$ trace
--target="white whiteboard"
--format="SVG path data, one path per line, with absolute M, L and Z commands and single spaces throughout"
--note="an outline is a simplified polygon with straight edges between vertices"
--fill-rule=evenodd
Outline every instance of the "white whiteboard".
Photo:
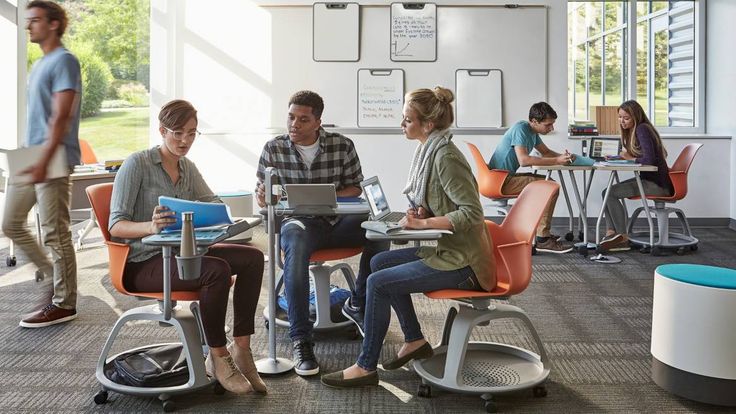
M 357 100 L 358 116 L 357 126 L 362 127 L 385 127 L 396 128 L 400 126 L 402 116 L 404 89 L 404 71 L 400 69 L 359 69 L 358 74 L 358 96 Z
M 494 69 L 457 69 L 456 74 L 456 125 L 461 128 L 466 127 L 502 127 L 502 74 L 500 70 Z
M 313 61 L 358 61 L 360 53 L 360 6 L 356 3 L 313 3 Z
M 437 57 L 437 5 L 432 3 L 391 3 L 391 34 L 390 53 L 392 61 L 436 61 Z

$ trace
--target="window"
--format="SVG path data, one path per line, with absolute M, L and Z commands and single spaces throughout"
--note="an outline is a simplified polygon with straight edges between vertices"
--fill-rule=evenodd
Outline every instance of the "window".
M 150 0 L 121 0 L 114 2 L 103 0 L 68 0 L 61 3 L 67 13 L 69 24 L 62 40 L 64 45 L 79 59 L 82 68 L 83 92 L 79 138 L 89 142 L 99 160 L 122 159 L 133 152 L 147 148 L 149 144 L 149 32 Z M 27 42 L 27 70 L 42 54 L 38 45 Z
M 617 105 L 627 99 L 635 98 L 643 107 L 654 124 L 672 132 L 702 132 L 705 127 L 698 122 L 700 104 L 702 108 L 701 80 L 697 62 L 702 51 L 696 31 L 703 29 L 697 21 L 700 17 L 699 2 L 695 0 L 673 0 L 669 1 L 649 0 L 601 0 L 568 3 L 569 104 L 568 111 L 570 120 L 588 120 L 594 117 L 594 107 L 598 105 Z M 635 43 L 630 34 L 630 21 L 636 21 Z M 634 3 L 636 14 L 632 20 L 629 15 L 630 3 Z M 635 62 L 629 62 L 629 48 L 635 51 Z M 629 85 L 635 89 L 635 96 L 631 93 Z

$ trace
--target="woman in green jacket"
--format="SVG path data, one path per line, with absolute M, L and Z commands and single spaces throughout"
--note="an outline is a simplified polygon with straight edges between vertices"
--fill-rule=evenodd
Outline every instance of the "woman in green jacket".
M 442 237 L 435 247 L 424 246 L 383 252 L 371 259 L 372 272 L 368 280 L 363 331 L 365 335 L 360 356 L 355 364 L 344 370 L 322 376 L 322 384 L 336 387 L 348 387 L 378 384 L 377 365 L 383 341 L 389 327 L 391 306 L 399 318 L 405 341 L 397 356 L 382 364 L 384 369 L 397 369 L 413 359 L 427 358 L 432 355 L 432 349 L 423 336 L 411 299 L 411 294 L 451 288 L 481 290 L 491 290 L 495 285 L 495 262 L 491 250 L 491 241 L 485 225 L 477 184 L 467 161 L 451 140 L 449 129 L 453 121 L 453 93 L 448 89 L 437 87 L 433 89 L 418 89 L 406 94 L 403 111 L 402 130 L 407 139 L 419 141 L 413 158 L 405 191 L 415 208 L 410 209 L 400 223 L 406 229 L 450 229 L 454 234 Z

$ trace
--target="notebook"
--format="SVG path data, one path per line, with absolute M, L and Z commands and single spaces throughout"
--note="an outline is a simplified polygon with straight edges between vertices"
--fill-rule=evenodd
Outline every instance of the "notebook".
M 8 177 L 10 182 L 14 184 L 21 184 L 30 182 L 30 175 L 25 174 L 21 174 L 21 172 L 37 163 L 42 156 L 45 149 L 45 145 L 38 145 L 10 150 L 0 149 L 0 169 L 4 170 L 4 175 Z M 62 177 L 69 175 L 69 168 L 66 156 L 66 151 L 64 146 L 60 145 L 56 150 L 47 168 L 46 178 L 50 179 Z
M 590 148 L 588 156 L 596 161 L 600 161 L 604 160 L 608 157 L 617 157 L 621 152 L 621 140 L 618 138 L 607 138 L 595 137 L 591 139 Z
M 283 186 L 286 192 L 287 198 L 284 203 L 286 208 L 294 209 L 296 214 L 323 214 L 333 212 L 337 205 L 336 189 L 334 184 L 284 184 Z

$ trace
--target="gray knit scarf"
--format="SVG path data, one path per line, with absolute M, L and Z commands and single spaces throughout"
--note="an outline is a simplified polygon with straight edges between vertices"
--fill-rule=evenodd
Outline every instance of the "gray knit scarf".
M 417 146 L 410 168 L 406 187 L 403 192 L 415 203 L 417 207 L 422 206 L 429 210 L 428 204 L 426 202 L 426 190 L 429 177 L 431 173 L 435 155 L 438 149 L 450 143 L 452 136 L 448 128 L 444 130 L 435 130 L 431 132 L 426 142 Z

